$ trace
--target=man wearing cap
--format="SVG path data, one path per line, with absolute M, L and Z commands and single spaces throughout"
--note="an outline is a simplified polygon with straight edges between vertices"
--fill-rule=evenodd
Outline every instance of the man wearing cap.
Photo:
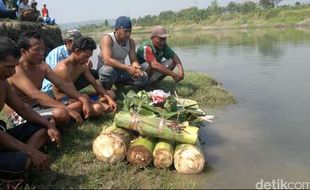
M 45 60 L 48 65 L 53 69 L 56 67 L 57 63 L 69 57 L 72 52 L 73 41 L 78 39 L 82 36 L 81 34 L 78 30 L 74 29 L 73 30 L 69 30 L 65 33 L 64 38 L 64 45 L 59 46 L 50 51 Z M 90 84 L 85 78 L 82 74 L 77 80 L 75 83 L 75 86 L 77 90 L 81 90 L 82 89 Z M 52 88 L 52 83 L 48 80 L 44 79 L 42 86 L 42 91 L 45 92 L 52 97 L 53 97 Z M 95 79 L 98 79 L 98 74 L 96 70 L 90 69 L 91 73 Z M 91 69 L 92 65 L 91 62 L 89 62 L 89 66 Z
M 184 79 L 184 70 L 181 61 L 176 53 L 167 45 L 166 41 L 167 37 L 170 37 L 165 28 L 161 26 L 155 26 L 152 30 L 151 35 L 151 39 L 144 41 L 139 47 L 137 51 L 137 57 L 140 63 L 144 64 L 148 63 L 147 71 L 149 78 L 148 85 L 154 85 L 158 83 L 167 76 L 171 76 L 176 83 Z M 178 73 L 172 71 L 176 65 L 178 68 Z M 163 57 L 165 59 L 163 62 Z
M 102 65 L 99 70 L 99 80 L 103 86 L 106 90 L 110 90 L 114 84 L 129 84 L 133 86 L 138 88 L 144 86 L 147 82 L 148 78 L 146 72 L 142 71 L 140 66 L 137 60 L 135 52 L 135 44 L 134 40 L 130 37 L 132 28 L 132 24 L 130 18 L 125 16 L 120 16 L 122 17 L 117 18 L 115 25 L 115 31 L 104 35 L 101 40 L 100 45 L 101 50 L 98 56 L 98 65 Z M 125 59 L 128 54 L 131 65 L 125 64 Z
M 34 14 L 38 17 L 38 21 L 39 19 L 40 14 L 41 14 L 39 10 L 38 11 L 36 5 L 37 7 L 37 2 L 35 0 L 31 0 L 30 5 L 34 12 Z M 41 16 L 40 18 L 42 19 Z

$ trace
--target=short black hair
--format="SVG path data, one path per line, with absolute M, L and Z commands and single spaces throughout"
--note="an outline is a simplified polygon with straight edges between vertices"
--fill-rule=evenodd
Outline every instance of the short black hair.
M 83 36 L 81 37 L 76 39 L 75 38 L 73 42 L 72 49 L 73 51 L 77 49 L 81 50 L 82 51 L 88 50 L 92 50 L 96 49 L 96 44 L 94 40 L 92 38 L 88 37 L 83 37 Z
M 0 61 L 4 61 L 6 60 L 8 56 L 12 55 L 14 58 L 19 59 L 20 57 L 20 50 L 17 44 L 11 39 L 7 37 L 1 36 L 0 39 Z
M 30 31 L 25 32 L 20 35 L 17 42 L 19 46 L 20 49 L 28 50 L 30 47 L 30 39 L 33 38 L 39 40 L 43 39 L 42 38 L 39 32 L 34 30 L 30 30 Z

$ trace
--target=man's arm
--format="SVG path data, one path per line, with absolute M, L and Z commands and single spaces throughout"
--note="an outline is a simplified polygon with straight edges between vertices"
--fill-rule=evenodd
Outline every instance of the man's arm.
M 36 168 L 40 169 L 44 169 L 48 167 L 49 165 L 49 160 L 47 155 L 23 143 L 4 132 L 5 131 L 0 130 L 0 143 L 1 147 L 8 149 L 8 150 L 25 152 L 29 157 L 31 159 L 32 163 Z
M 50 97 L 45 93 L 39 90 L 26 75 L 22 69 L 17 67 L 16 70 L 16 74 L 15 74 L 8 79 L 9 83 L 13 85 L 24 93 L 29 97 L 34 100 L 41 105 L 46 107 L 59 108 L 64 108 L 65 106 L 59 102 Z
M 29 107 L 24 104 L 19 98 L 11 89 L 11 88 L 7 83 L 6 86 L 6 98 L 5 103 L 10 107 L 17 113 L 26 120 L 32 123 L 35 123 L 46 128 L 47 128 L 48 134 L 53 143 L 55 141 L 56 143 L 60 142 L 60 134 L 56 127 L 47 120 L 34 111 Z
M 80 94 L 75 88 L 75 87 L 70 84 L 70 83 L 63 80 L 53 71 L 51 69 L 48 65 L 47 68 L 47 73 L 46 78 L 49 80 L 63 92 L 72 98 L 79 100 L 82 104 L 84 114 L 86 118 L 90 116 L 92 111 L 89 98 L 87 95 Z M 62 75 L 67 72 L 61 71 L 58 72 Z
M 137 58 L 135 50 L 135 43 L 133 39 L 131 37 L 130 39 L 130 48 L 129 57 L 131 65 L 136 66 L 140 66 L 138 61 Z
M 124 64 L 120 62 L 112 57 L 112 46 L 113 42 L 110 36 L 108 35 L 104 35 L 100 43 L 101 50 L 103 62 L 108 65 L 114 68 L 115 68 L 128 72 L 130 75 L 135 76 L 136 69 L 133 67 L 129 65 Z

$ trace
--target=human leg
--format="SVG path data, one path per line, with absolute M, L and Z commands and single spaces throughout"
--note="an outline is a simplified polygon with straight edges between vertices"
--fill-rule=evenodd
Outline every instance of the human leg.
M 99 80 L 102 86 L 107 90 L 111 90 L 112 87 L 118 79 L 120 75 L 120 72 L 112 67 L 105 65 L 103 65 L 99 70 L 98 74 L 99 76 Z
M 69 123 L 70 119 L 70 116 L 66 108 L 49 108 L 43 107 L 39 105 L 34 105 L 33 108 L 34 112 L 35 111 L 40 115 L 49 118 L 49 120 L 55 123 L 57 127 L 61 127 L 65 126 Z
M 20 141 L 25 143 L 30 146 L 36 149 L 40 149 L 42 147 L 46 144 L 48 138 L 47 134 L 46 129 L 42 127 L 32 123 L 27 122 L 7 130 L 7 133 L 14 137 Z
M 29 156 L 24 152 L 14 151 L 3 149 L 0 152 L 0 189 L 23 189 L 27 182 L 26 173 L 27 169 L 33 164 Z M 47 136 L 46 129 L 36 125 L 27 122 L 18 126 L 6 130 L 7 134 L 35 149 L 39 149 L 45 145 L 47 140 Z
M 94 102 L 91 103 L 93 110 L 93 115 L 91 116 L 96 117 L 102 115 L 103 112 L 107 112 L 109 110 L 109 106 L 106 104 L 102 103 L 98 101 Z
M 157 71 L 154 71 L 150 77 L 149 78 L 148 85 L 155 85 L 162 81 L 167 75 L 163 75 L 163 74 Z M 165 60 L 160 63 L 165 66 L 167 69 L 172 70 L 175 68 L 175 65 L 172 59 L 167 59 L 169 60 Z
M 42 127 L 32 123 L 27 122 L 9 129 L 7 131 L 8 134 L 13 137 L 20 141 L 37 150 L 43 147 L 47 142 L 48 138 L 46 129 Z M 14 165 L 18 167 L 14 168 L 13 168 L 8 164 L 9 168 L 13 169 L 13 171 L 24 170 L 29 168 L 31 164 L 31 161 L 27 155 L 23 152 L 17 152 L 11 151 L 11 155 L 7 155 L 12 157 Z M 0 167 L 1 168 L 3 169 L 3 167 Z
M 53 113 L 53 119 L 54 117 L 57 126 L 62 127 L 60 126 L 65 126 L 69 123 L 70 119 L 70 116 L 68 112 L 65 108 L 53 108 L 52 115 Z

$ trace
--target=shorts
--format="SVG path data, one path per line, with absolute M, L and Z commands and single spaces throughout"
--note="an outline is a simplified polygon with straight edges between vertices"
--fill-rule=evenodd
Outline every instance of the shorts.
M 37 104 L 36 104 L 32 106 L 32 109 L 40 115 L 45 117 L 49 118 L 53 116 L 53 108 L 49 108 L 43 107 Z M 9 119 L 11 126 L 15 127 L 27 122 L 25 119 L 24 119 L 19 115 L 15 112 L 9 116 Z
M 16 173 L 23 172 L 25 171 L 26 163 L 28 157 L 25 152 L 17 152 L 6 150 L 2 148 L 0 151 L 0 177 L 6 173 L 6 172 L 11 173 Z M 16 127 L 11 128 L 6 130 L 6 133 L 22 142 L 25 142 L 39 130 L 43 128 L 33 124 L 31 124 L 27 122 Z M 6 127 L 2 126 L 1 129 Z

